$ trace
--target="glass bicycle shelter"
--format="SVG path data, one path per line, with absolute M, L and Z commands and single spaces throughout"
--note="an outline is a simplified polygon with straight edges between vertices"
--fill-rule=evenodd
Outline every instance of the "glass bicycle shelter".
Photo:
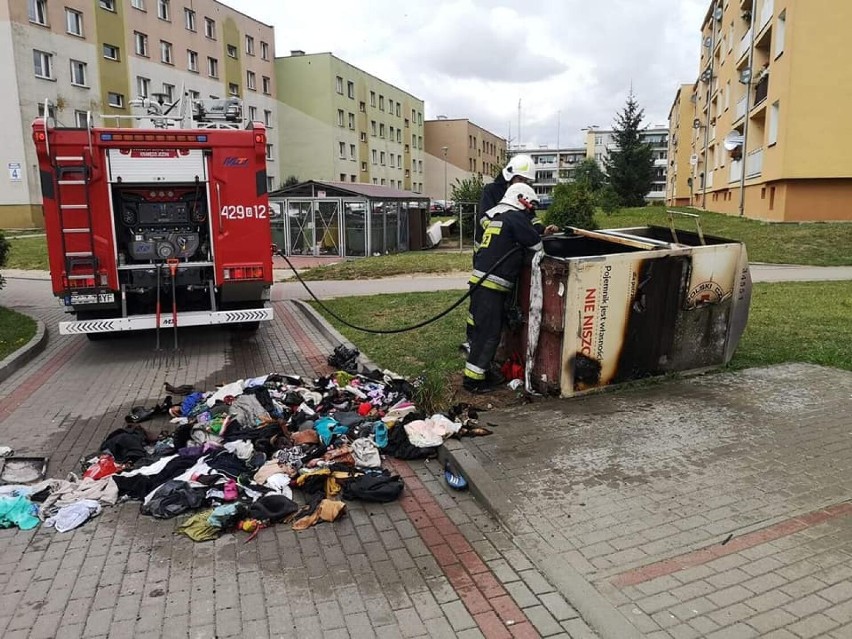
M 322 182 L 312 180 L 284 188 L 269 194 L 273 241 L 286 255 L 360 257 L 422 249 L 425 245 L 425 228 L 428 221 L 429 198 L 419 194 L 370 184 L 334 182 Z

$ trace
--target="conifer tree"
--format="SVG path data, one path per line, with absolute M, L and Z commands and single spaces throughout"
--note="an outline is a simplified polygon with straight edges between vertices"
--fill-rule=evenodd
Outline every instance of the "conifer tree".
M 615 148 L 609 154 L 604 163 L 610 184 L 624 206 L 644 206 L 645 196 L 652 188 L 653 176 L 653 159 L 651 146 L 642 142 L 640 136 L 644 114 L 631 90 L 627 99 L 625 107 L 617 116 L 613 127 Z

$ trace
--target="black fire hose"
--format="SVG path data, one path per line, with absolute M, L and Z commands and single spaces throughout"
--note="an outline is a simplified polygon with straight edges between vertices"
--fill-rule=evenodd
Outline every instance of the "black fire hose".
M 296 269 L 289 260 L 282 250 L 276 253 L 281 256 L 294 273 L 299 282 L 323 310 L 346 326 L 355 330 L 375 334 L 396 334 L 416 330 L 436 321 L 450 313 L 467 299 L 473 292 L 481 286 L 486 278 L 506 260 L 524 247 L 516 246 L 502 257 L 471 287 L 455 302 L 445 310 L 431 318 L 414 325 L 397 329 L 369 329 L 352 324 L 339 316 L 326 306 L 313 292 L 301 277 Z

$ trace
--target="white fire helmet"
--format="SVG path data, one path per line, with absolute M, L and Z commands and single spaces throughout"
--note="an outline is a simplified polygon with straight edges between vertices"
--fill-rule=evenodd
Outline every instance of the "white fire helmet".
M 512 207 L 519 210 L 526 210 L 531 211 L 537 206 L 539 199 L 533 188 L 526 184 L 520 183 L 510 185 L 501 201 L 501 203 Z
M 509 182 L 516 176 L 520 176 L 530 181 L 535 181 L 535 172 L 533 160 L 529 155 L 523 154 L 519 154 L 512 157 L 502 172 L 504 179 Z

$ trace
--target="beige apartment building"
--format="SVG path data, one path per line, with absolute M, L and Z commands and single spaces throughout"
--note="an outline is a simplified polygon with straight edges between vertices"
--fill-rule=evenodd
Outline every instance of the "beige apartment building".
M 639 136 L 641 141 L 651 146 L 653 161 L 653 170 L 651 190 L 645 196 L 648 201 L 663 201 L 666 196 L 667 170 L 669 165 L 668 157 L 669 141 L 669 127 L 659 125 L 646 127 L 640 131 Z M 602 170 L 606 172 L 605 164 L 610 152 L 617 148 L 614 130 L 594 126 L 586 129 L 586 157 L 595 159 Z
M 280 175 L 282 180 L 293 175 L 301 181 L 311 180 L 367 183 L 420 193 L 424 191 L 424 103 L 419 98 L 356 67 L 329 53 L 306 54 L 302 51 L 292 51 L 291 55 L 274 60 L 278 88 L 279 127 L 277 139 L 282 150 Z
M 685 84 L 680 86 L 669 114 L 670 129 L 668 153 L 668 164 L 666 194 L 666 202 L 672 206 L 688 206 L 692 204 L 693 184 L 693 132 L 692 125 L 697 112 L 695 97 L 695 84 Z
M 0 191 L 0 228 L 43 226 L 37 162 L 31 138 L 31 121 L 43 113 L 45 98 L 55 105 L 50 114 L 63 126 L 85 126 L 87 112 L 92 112 L 96 124 L 115 125 L 115 120 L 101 120 L 101 116 L 133 114 L 128 102 L 137 97 L 161 93 L 169 100 L 177 99 L 182 89 L 195 98 L 238 96 L 244 100 L 245 116 L 276 126 L 273 28 L 213 0 L 0 0 L 0 56 L 8 62 L 0 67 L 0 83 L 6 95 L 0 102 L 0 117 L 4 123 L 0 159 L 4 171 Z M 275 170 L 278 149 L 268 146 L 270 187 L 279 181 Z
M 671 121 L 671 135 L 676 137 L 679 145 L 690 144 L 690 158 L 678 154 L 677 174 L 690 173 L 692 178 L 691 204 L 716 211 L 772 221 L 852 220 L 852 128 L 846 125 L 852 108 L 852 65 L 846 64 L 852 53 L 848 26 L 852 20 L 852 3 L 823 0 L 715 0 L 709 6 L 702 25 L 701 61 L 697 85 L 688 97 L 696 105 L 693 119 L 685 116 L 683 86 L 676 101 L 681 117 Z M 679 190 L 671 193 L 670 202 L 683 200 Z
M 507 158 L 507 147 L 506 140 L 475 124 L 466 119 L 450 119 L 440 115 L 437 119 L 426 121 L 424 131 L 425 142 L 426 182 L 424 193 L 435 199 L 451 199 L 452 185 L 457 181 L 467 179 L 474 175 L 481 174 L 486 183 L 491 181 L 496 172 L 504 166 Z

